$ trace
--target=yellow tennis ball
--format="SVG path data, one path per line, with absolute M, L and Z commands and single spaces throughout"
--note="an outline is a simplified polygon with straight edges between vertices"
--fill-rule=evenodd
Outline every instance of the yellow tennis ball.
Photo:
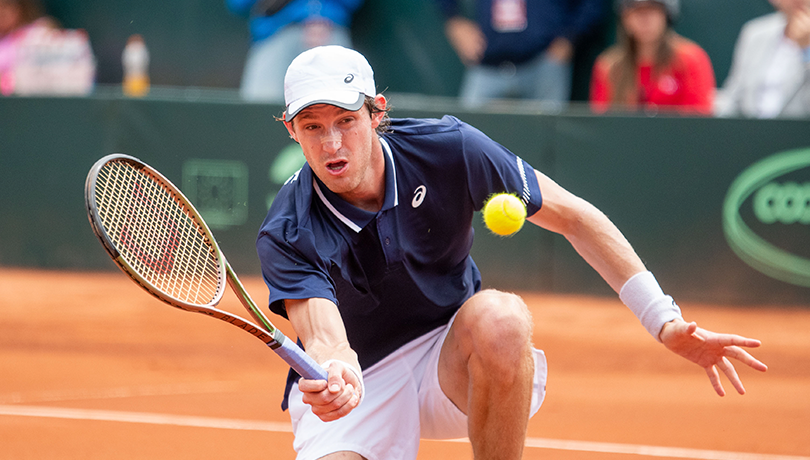
M 526 216 L 526 208 L 522 201 L 515 195 L 506 193 L 500 193 L 492 196 L 485 205 L 483 212 L 484 223 L 490 231 L 498 235 L 505 236 L 509 236 L 515 233 L 521 229 L 524 223 Z

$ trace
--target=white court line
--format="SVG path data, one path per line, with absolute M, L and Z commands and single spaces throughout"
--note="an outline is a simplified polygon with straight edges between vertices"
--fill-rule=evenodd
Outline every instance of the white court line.
M 290 422 L 275 422 L 164 414 L 67 408 L 18 405 L 0 405 L 0 415 L 121 422 L 239 430 L 292 433 Z M 682 448 L 625 444 L 559 440 L 540 438 L 527 438 L 525 447 L 559 450 L 633 455 L 704 460 L 810 460 L 810 457 L 706 450 Z M 468 439 L 455 439 L 448 442 L 468 442 Z
M 157 385 L 147 385 L 135 387 L 127 387 L 92 389 L 66 389 L 19 393 L 0 394 L 0 404 L 25 404 L 62 401 L 96 399 L 105 399 L 126 398 L 150 396 L 219 393 L 229 391 L 237 387 L 238 382 L 232 381 L 215 381 L 211 382 L 176 383 Z
M 640 445 L 596 442 L 539 438 L 526 438 L 525 447 L 584 452 L 635 455 L 643 456 L 707 460 L 810 460 L 810 457 L 783 455 L 704 450 L 697 449 Z M 453 442 L 470 442 L 466 439 L 447 440 Z
M 0 405 L 0 415 L 53 418 L 81 420 L 106 421 L 196 427 L 258 431 L 283 432 L 292 432 L 290 422 L 272 422 L 193 416 L 101 410 L 79 409 L 52 407 L 16 405 Z

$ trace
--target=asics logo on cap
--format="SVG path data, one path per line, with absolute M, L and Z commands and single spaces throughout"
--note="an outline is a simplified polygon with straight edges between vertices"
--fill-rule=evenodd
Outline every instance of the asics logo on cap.
M 351 83 L 354 79 L 355 78 L 353 74 L 348 74 L 344 79 L 344 83 L 348 83 L 347 84 Z

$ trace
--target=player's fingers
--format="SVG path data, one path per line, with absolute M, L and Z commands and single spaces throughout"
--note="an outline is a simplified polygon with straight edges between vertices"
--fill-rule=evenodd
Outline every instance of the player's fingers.
M 336 420 L 346 415 L 354 409 L 359 404 L 359 397 L 351 384 L 347 384 L 344 392 L 327 405 L 312 408 L 313 413 L 323 421 L 327 422 Z
M 736 359 L 754 369 L 762 372 L 767 371 L 768 367 L 767 365 L 755 358 L 750 354 L 744 350 L 738 347 L 727 347 L 724 354 L 728 357 Z
M 342 376 L 342 367 L 335 364 L 329 366 L 328 373 L 328 390 L 333 393 L 337 394 L 343 389 L 346 383 Z
M 704 329 L 698 328 L 696 336 L 702 337 L 713 344 L 725 347 L 734 346 L 753 348 L 761 347 L 761 341 L 755 339 L 749 338 L 734 334 L 726 334 L 710 332 Z
M 323 380 L 308 380 L 303 378 L 299 380 L 299 388 L 303 393 L 302 398 L 303 402 L 313 407 L 313 412 L 315 407 L 323 407 L 333 404 L 346 391 L 341 379 L 334 381 L 340 384 L 336 391 L 331 387 L 332 383 L 330 375 L 330 383 Z
M 304 394 L 311 393 L 317 393 L 323 391 L 327 388 L 326 382 L 322 380 L 312 380 L 301 378 L 298 383 L 299 388 Z
M 706 373 L 709 378 L 712 385 L 714 389 L 719 396 L 725 396 L 725 392 L 720 380 L 719 374 L 715 365 L 710 365 L 705 368 Z
M 728 334 L 724 334 L 719 337 L 720 343 L 725 346 L 738 346 L 750 348 L 756 348 L 761 346 L 761 341 L 754 339 L 743 337 L 738 335 Z
M 737 391 L 741 395 L 745 394 L 745 390 L 743 385 L 734 367 L 729 360 L 724 356 L 719 363 L 718 361 L 717 367 L 720 368 L 727 377 Z
M 302 397 L 302 401 L 306 404 L 312 406 L 314 412 L 316 407 L 322 407 L 331 404 L 340 395 L 336 395 L 327 390 L 324 390 L 319 392 L 303 392 Z

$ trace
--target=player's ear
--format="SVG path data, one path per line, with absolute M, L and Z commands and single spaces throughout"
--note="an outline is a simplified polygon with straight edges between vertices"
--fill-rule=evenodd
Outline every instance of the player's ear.
M 387 106 L 387 101 L 385 97 L 381 94 L 377 94 L 374 99 L 375 105 L 378 110 L 377 112 L 371 114 L 372 116 L 372 126 L 375 130 L 382 121 L 385 116 L 385 110 Z
M 290 136 L 290 138 L 297 142 L 298 142 L 294 129 L 292 121 L 283 121 L 284 124 Z
M 377 94 L 374 99 L 374 100 L 376 104 L 379 109 L 383 110 L 386 108 L 387 102 L 385 96 L 381 94 Z

